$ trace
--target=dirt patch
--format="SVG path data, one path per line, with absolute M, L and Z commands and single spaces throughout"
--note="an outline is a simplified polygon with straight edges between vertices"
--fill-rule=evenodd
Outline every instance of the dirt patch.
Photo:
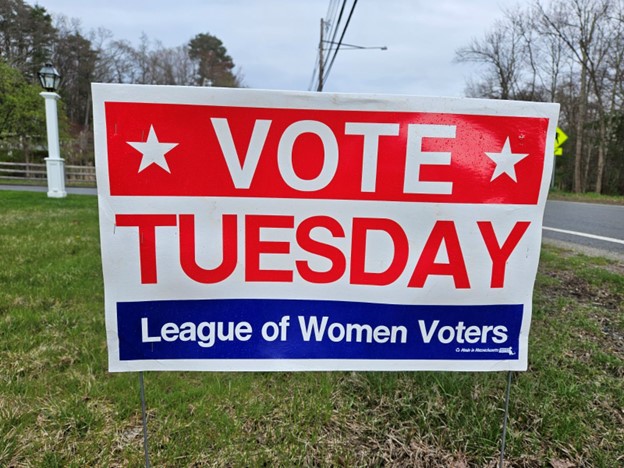
M 548 291 L 554 296 L 572 297 L 578 300 L 582 304 L 606 309 L 610 311 L 620 311 L 624 302 L 624 298 L 618 293 L 606 287 L 602 287 L 592 284 L 576 275 L 575 271 L 563 270 L 550 270 L 542 273 L 543 275 L 558 280 L 548 285 Z

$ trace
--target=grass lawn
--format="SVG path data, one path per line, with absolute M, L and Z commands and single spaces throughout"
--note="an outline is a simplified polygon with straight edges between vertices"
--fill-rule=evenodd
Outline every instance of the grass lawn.
M 150 455 L 153 466 L 492 466 L 498 461 L 506 373 L 361 372 L 267 373 L 167 373 L 145 373 L 146 396 L 149 414 Z M 107 365 L 96 197 L 72 196 L 62 200 L 48 199 L 44 193 L 0 192 L 0 466 L 140 466 L 143 462 L 141 414 L 137 373 L 108 374 Z M 514 374 L 507 445 L 508 466 L 611 467 L 624 465 L 624 265 L 544 247 L 536 287 L 528 372 Z
M 620 195 L 604 195 L 593 192 L 581 193 L 566 192 L 557 190 L 550 190 L 548 198 L 552 200 L 571 201 L 575 202 L 594 203 L 611 204 L 624 205 L 624 196 Z

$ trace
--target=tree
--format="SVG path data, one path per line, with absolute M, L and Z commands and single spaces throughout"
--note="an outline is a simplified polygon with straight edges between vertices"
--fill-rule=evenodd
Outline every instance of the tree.
M 18 69 L 31 81 L 36 80 L 36 73 L 44 62 L 49 59 L 49 46 L 53 41 L 55 33 L 51 17 L 44 8 L 37 5 L 31 6 L 20 0 L 0 0 L 0 58 L 10 66 Z
M 0 60 L 0 140 L 9 140 L 18 145 L 23 152 L 25 161 L 30 163 L 32 140 L 42 140 L 45 135 L 46 127 L 44 105 L 43 101 L 39 94 L 40 90 L 38 86 L 28 83 L 19 71 Z
M 91 83 L 94 79 L 97 58 L 97 53 L 92 47 L 91 41 L 84 35 L 78 21 L 69 20 L 65 17 L 58 17 L 56 23 L 57 34 L 51 52 L 51 59 L 62 76 L 61 88 L 59 92 L 63 98 L 68 118 L 78 127 L 88 128 L 90 119 L 90 89 Z
M 98 35 L 99 39 L 98 43 L 95 47 L 98 58 L 96 64 L 95 77 L 95 81 L 105 83 L 135 83 L 135 65 L 133 57 L 135 52 L 133 46 L 128 41 L 120 40 L 110 40 L 111 37 L 104 31 L 100 31 Z
M 544 34 L 555 36 L 564 43 L 580 68 L 580 93 L 578 98 L 579 106 L 576 124 L 576 136 L 573 189 L 576 193 L 583 191 L 583 182 L 581 174 L 584 137 L 584 129 L 587 117 L 587 109 L 589 97 L 588 80 L 595 76 L 602 60 L 601 56 L 604 52 L 597 44 L 604 37 L 603 20 L 607 15 L 611 5 L 611 0 L 571 0 L 565 3 L 561 2 L 554 3 L 548 11 L 538 2 L 536 6 L 541 18 Z
M 521 39 L 513 25 L 499 20 L 495 25 L 493 29 L 487 33 L 482 40 L 473 39 L 470 45 L 459 49 L 456 53 L 456 60 L 460 62 L 472 62 L 484 64 L 486 69 L 485 86 L 480 87 L 480 91 L 488 90 L 491 95 L 486 97 L 505 99 L 512 99 L 518 88 L 522 50 L 520 46 Z
M 561 105 L 560 124 L 571 135 L 567 147 L 574 151 L 573 158 L 558 159 L 558 181 L 574 191 L 621 192 L 624 185 L 624 142 L 621 134 L 624 108 L 624 0 L 535 0 L 532 5 L 507 12 L 503 20 L 482 38 L 457 51 L 457 60 L 480 63 L 485 72 L 479 79 L 471 79 L 468 90 L 471 96 L 479 97 L 558 101 Z
M 189 56 L 187 46 L 180 46 L 172 48 L 165 48 L 161 47 L 154 51 L 155 61 L 157 63 L 156 78 L 157 84 L 174 85 L 184 85 L 189 86 L 194 84 L 194 67 L 192 61 Z
M 139 46 L 135 48 L 128 41 L 106 40 L 106 31 L 99 31 L 99 39 L 95 48 L 97 52 L 96 75 L 98 81 L 105 82 L 169 85 L 183 85 L 190 86 L 196 83 L 194 62 L 190 59 L 187 45 L 169 48 L 164 46 L 158 41 L 152 43 L 146 35 L 142 35 Z
M 29 125 L 33 118 L 27 117 L 28 109 L 43 109 L 37 86 L 24 89 L 23 84 L 33 84 L 37 81 L 37 72 L 45 62 L 51 61 L 62 75 L 60 94 L 62 98 L 60 117 L 62 125 L 69 126 L 72 136 L 71 149 L 65 152 L 66 156 L 75 160 L 86 160 L 85 154 L 90 154 L 91 82 L 109 82 L 166 85 L 209 85 L 231 87 L 240 86 L 242 80 L 233 73 L 234 64 L 221 40 L 209 34 L 198 34 L 186 44 L 175 47 L 166 47 L 157 41 L 151 41 L 144 33 L 136 46 L 127 41 L 115 40 L 110 32 L 104 29 L 85 33 L 77 20 L 60 15 L 53 17 L 42 7 L 29 5 L 23 0 L 0 0 L 0 60 L 3 64 L 4 84 L 0 91 L 0 131 L 3 137 L 10 135 L 28 140 L 44 127 L 45 120 L 35 128 Z
M 233 72 L 234 64 L 221 40 L 210 34 L 201 33 L 197 35 L 188 42 L 188 54 L 190 58 L 196 65 L 195 80 L 195 84 L 199 86 L 211 86 L 234 87 L 240 86 L 239 81 Z

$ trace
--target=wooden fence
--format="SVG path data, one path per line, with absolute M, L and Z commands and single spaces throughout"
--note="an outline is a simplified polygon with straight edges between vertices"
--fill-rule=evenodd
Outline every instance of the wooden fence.
M 10 180 L 36 182 L 41 182 L 44 186 L 46 182 L 46 163 L 28 163 L 0 162 L 0 180 Z M 95 174 L 95 166 L 65 165 L 65 178 L 66 184 L 71 185 L 73 184 L 95 186 L 96 181 Z

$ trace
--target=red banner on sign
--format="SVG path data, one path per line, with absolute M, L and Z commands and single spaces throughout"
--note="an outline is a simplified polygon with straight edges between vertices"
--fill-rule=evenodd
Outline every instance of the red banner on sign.
M 542 175 L 548 122 L 547 118 L 370 111 L 287 109 L 167 104 L 106 102 L 105 106 L 110 190 L 112 196 L 184 196 L 294 198 L 493 204 L 533 204 L 537 202 Z

